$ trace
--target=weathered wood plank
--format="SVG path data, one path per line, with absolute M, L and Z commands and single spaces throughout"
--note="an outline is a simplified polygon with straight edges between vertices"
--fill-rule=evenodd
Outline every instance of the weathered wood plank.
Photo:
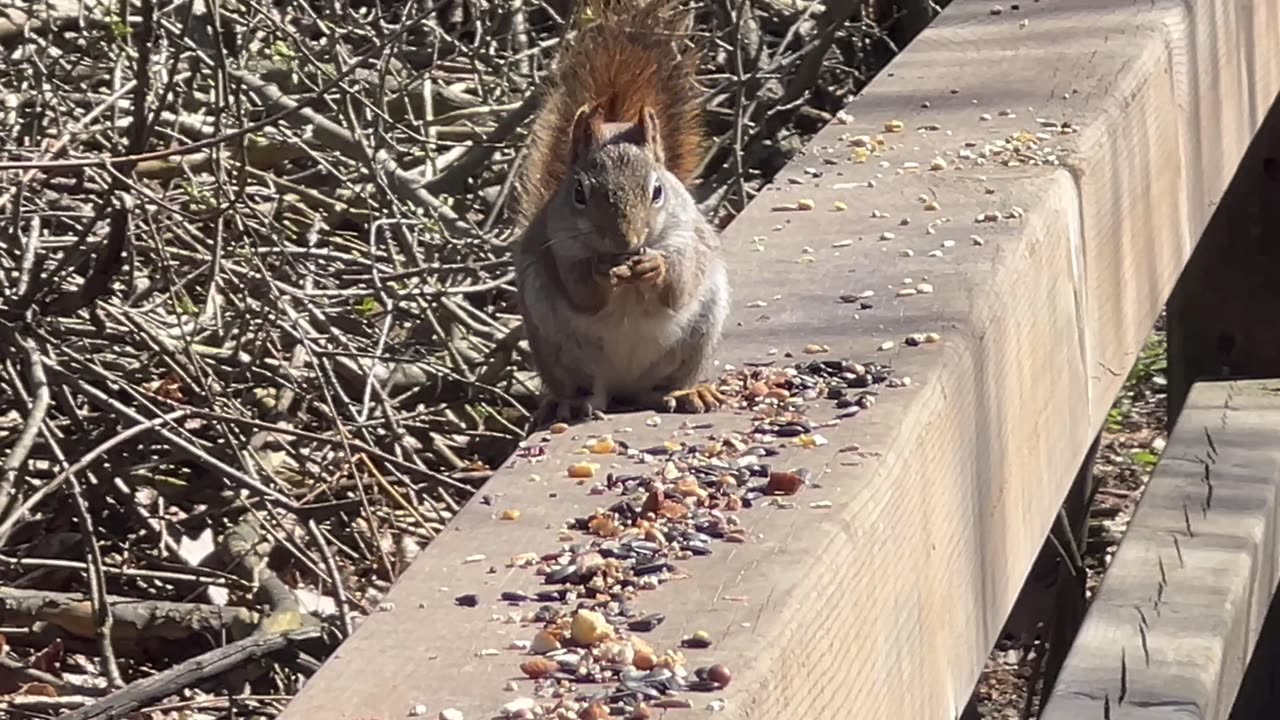
M 885 357 L 914 384 L 885 394 L 873 410 L 828 431 L 829 447 L 785 451 L 774 464 L 812 467 L 822 487 L 805 491 L 794 510 L 759 508 L 740 514 L 753 540 L 683 564 L 692 576 L 641 596 L 640 605 L 670 618 L 649 639 L 664 648 L 694 629 L 706 629 L 717 642 L 710 651 L 689 651 L 690 663 L 727 662 L 737 677 L 724 693 L 726 718 L 953 718 L 958 713 L 1061 501 L 1125 374 L 1261 117 L 1280 87 L 1280 8 L 1273 3 L 1058 0 L 990 16 L 988 1 L 956 0 L 849 109 L 856 121 L 826 128 L 783 174 L 804 184 L 778 183 L 749 207 L 727 231 L 736 320 L 720 356 L 732 364 L 823 342 L 834 356 Z M 486 718 L 514 694 L 501 688 L 517 675 L 518 655 L 476 656 L 532 631 L 490 620 L 499 591 L 536 588 L 532 573 L 502 566 L 512 554 L 558 548 L 555 527 L 608 501 L 563 478 L 581 438 L 565 435 L 547 442 L 548 460 L 535 466 L 515 460 L 484 488 L 496 505 L 470 504 L 398 582 L 387 598 L 395 607 L 371 616 L 283 713 L 283 719 L 401 717 L 416 703 Z M 1080 133 L 1048 138 L 1040 149 L 1062 149 L 1063 167 L 979 165 L 962 157 L 1023 130 L 1040 131 L 1036 117 L 1070 122 Z M 674 435 L 705 436 L 710 430 L 681 431 L 672 417 L 656 429 L 629 415 L 578 432 L 613 431 L 640 447 Z M 863 165 L 851 161 L 851 135 L 880 134 L 884 122 L 897 119 L 907 131 L 886 136 L 889 148 Z M 943 343 L 876 353 L 879 343 L 930 330 L 942 333 Z M 715 431 L 747 429 L 749 419 L 727 413 L 710 418 Z M 837 302 L 839 294 L 875 290 L 873 310 Z M 933 294 L 895 298 L 905 279 L 933 284 Z M 813 212 L 773 212 L 772 206 L 813 198 Z M 452 599 L 464 591 L 480 594 L 481 608 L 457 608 Z M 507 506 L 525 513 L 515 524 L 494 519 Z M 986 212 L 1016 213 L 1016 219 L 975 223 Z M 948 159 L 948 170 L 927 171 L 934 156 Z M 925 211 L 920 196 L 936 197 L 941 211 Z M 814 500 L 831 501 L 830 510 L 809 509 Z M 849 204 L 847 213 L 829 210 L 837 199 Z M 856 442 L 862 455 L 837 451 Z
M 1079 634 L 1043 715 L 1043 720 L 1102 717 L 1106 705 L 1112 720 L 1177 717 L 1226 720 L 1274 594 L 1280 558 L 1280 380 L 1196 383 Z

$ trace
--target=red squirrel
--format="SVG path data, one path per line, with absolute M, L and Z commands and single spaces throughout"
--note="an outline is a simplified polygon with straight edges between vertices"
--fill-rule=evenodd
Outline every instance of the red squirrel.
M 690 190 L 705 144 L 701 91 L 695 81 L 698 52 L 678 45 L 686 40 L 692 17 L 670 0 L 585 0 L 590 21 L 560 51 L 513 185 L 512 209 L 519 236 L 514 254 L 519 306 L 536 370 L 542 379 L 544 399 L 537 421 L 600 418 L 612 403 L 635 409 L 698 413 L 718 408 L 725 400 L 713 386 L 702 382 L 728 313 L 730 290 L 717 232 L 699 210 Z

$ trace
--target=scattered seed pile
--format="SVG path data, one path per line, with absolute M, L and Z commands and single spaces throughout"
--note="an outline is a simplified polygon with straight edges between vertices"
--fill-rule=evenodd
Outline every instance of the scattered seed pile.
M 511 647 L 531 654 L 519 669 L 531 681 L 530 692 L 503 705 L 501 715 L 512 718 L 598 719 L 608 717 L 648 718 L 652 709 L 692 708 L 696 694 L 720 691 L 732 681 L 732 669 L 699 652 L 714 647 L 714 639 L 703 630 L 684 638 L 678 648 L 654 648 L 642 637 L 666 620 L 664 614 L 640 609 L 637 595 L 692 573 L 682 563 L 713 554 L 718 543 L 747 543 L 750 536 L 736 512 L 763 504 L 794 508 L 790 498 L 812 481 L 805 468 L 781 469 L 770 464 L 781 446 L 812 448 L 828 444 L 818 430 L 850 418 L 874 404 L 881 388 L 906 385 L 886 363 L 827 359 L 798 362 L 788 367 L 754 366 L 728 371 L 717 384 L 736 409 L 751 413 L 751 429 L 716 433 L 701 442 L 671 441 L 642 449 L 605 435 L 588 439 L 582 450 L 589 457 L 624 457 L 649 470 L 632 474 L 611 472 L 597 479 L 598 464 L 587 460 L 568 465 L 566 473 L 588 487 L 591 494 L 614 499 L 607 507 L 566 522 L 561 538 L 566 544 L 549 554 L 528 553 L 511 558 L 508 566 L 532 569 L 545 585 L 539 590 L 504 592 L 497 600 L 514 610 L 498 619 L 527 624 L 533 635 Z M 515 462 L 532 464 L 546 458 L 545 443 L 523 447 Z M 818 424 L 810 420 L 815 402 L 833 404 L 834 418 Z M 456 603 L 473 608 L 482 601 L 475 593 L 457 596 Z M 713 697 L 705 705 L 710 709 L 723 709 L 725 700 Z M 814 502 L 812 508 L 830 507 L 830 502 Z M 708 429 L 710 425 L 688 424 L 689 429 Z M 557 425 L 551 433 L 567 432 L 567 426 Z M 458 718 L 450 708 L 440 716 Z M 523 689 L 513 681 L 506 690 Z

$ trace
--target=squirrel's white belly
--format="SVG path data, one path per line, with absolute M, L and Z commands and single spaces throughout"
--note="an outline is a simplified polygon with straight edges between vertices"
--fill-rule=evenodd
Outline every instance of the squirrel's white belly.
M 638 298 L 619 298 L 595 316 L 580 318 L 583 331 L 591 336 L 596 355 L 590 369 L 601 390 L 611 395 L 648 392 L 680 361 L 672 355 L 686 331 L 687 319 L 665 307 Z

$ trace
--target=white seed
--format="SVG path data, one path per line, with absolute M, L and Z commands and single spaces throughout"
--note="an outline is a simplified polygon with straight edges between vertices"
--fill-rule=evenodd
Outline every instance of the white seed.
M 946 160 L 940 157 L 935 157 L 930 164 L 930 169 L 934 171 L 939 171 L 947 168 L 947 164 Z
M 878 346 L 877 350 L 881 351 L 885 351 L 893 349 L 896 347 L 896 343 L 893 341 L 885 341 Z
M 843 239 L 832 243 L 832 248 L 839 248 L 848 247 L 852 245 L 854 241 L 851 239 Z
M 934 258 L 943 256 L 942 250 L 935 249 L 927 253 L 927 257 L 934 257 Z
M 521 697 L 513 700 L 503 705 L 500 713 L 505 717 L 512 717 L 522 713 L 532 713 L 537 706 L 536 702 L 531 698 Z
M 944 248 L 952 248 L 956 244 L 954 240 L 945 240 L 940 244 Z
M 929 294 L 933 293 L 934 289 L 931 283 L 919 283 L 915 289 L 921 294 Z
M 482 561 L 486 559 L 486 555 L 482 554 L 478 554 L 465 557 L 463 561 L 464 564 L 470 564 Z
M 897 237 L 894 233 L 887 231 L 880 233 L 879 239 L 882 241 L 889 241 L 893 240 Z
M 897 291 L 896 295 L 899 297 L 908 297 L 913 296 L 917 294 L 917 290 L 913 288 L 902 288 Z

